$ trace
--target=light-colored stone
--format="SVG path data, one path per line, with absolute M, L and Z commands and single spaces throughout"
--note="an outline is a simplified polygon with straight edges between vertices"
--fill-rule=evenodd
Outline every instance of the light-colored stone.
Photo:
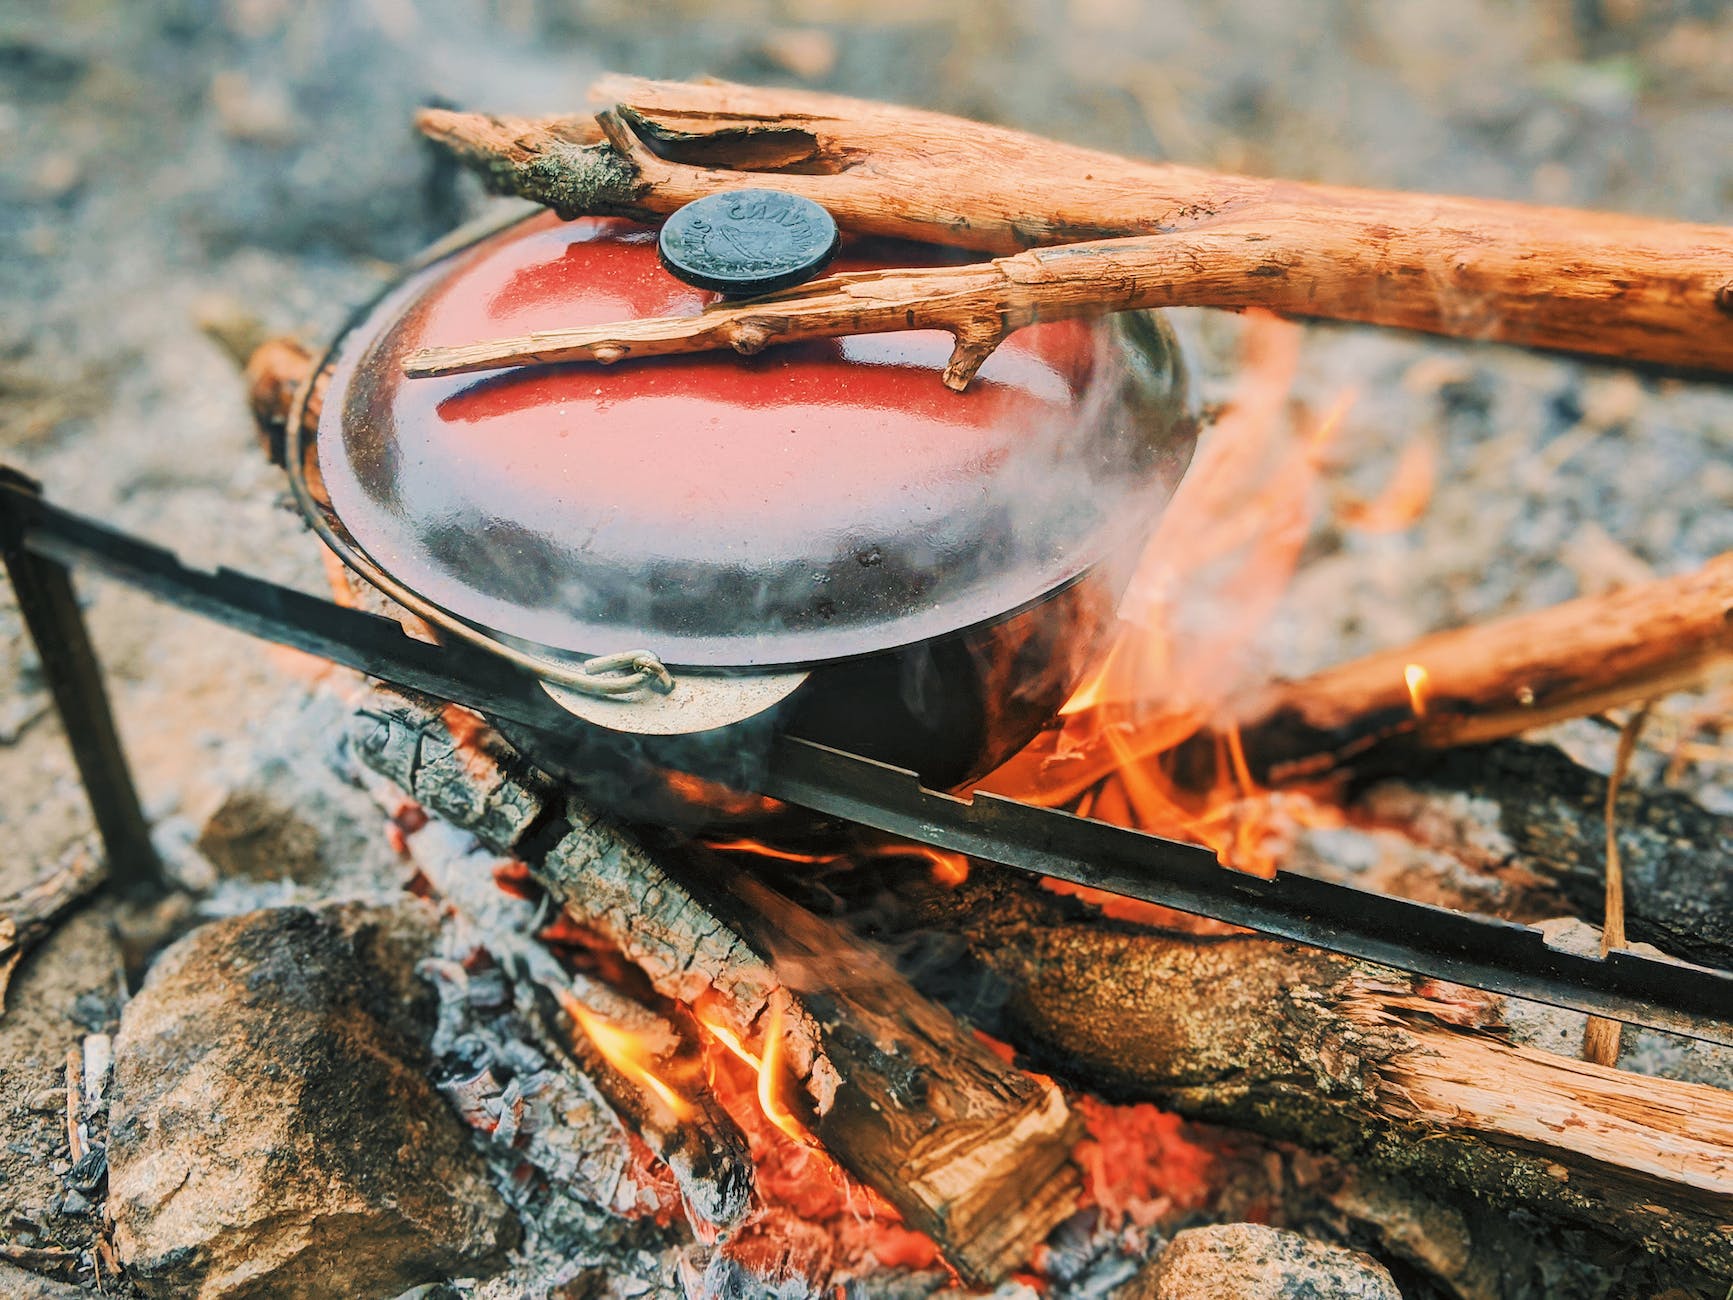
M 393 1296 L 418 1283 L 487 1270 L 516 1239 L 517 1223 L 489 1182 L 463 1127 L 426 1077 L 425 1037 L 432 1024 L 431 994 L 412 975 L 430 933 L 431 909 L 408 902 L 395 908 L 270 909 L 203 926 L 165 952 L 123 1015 L 115 1046 L 109 1200 L 116 1243 L 130 1279 L 151 1296 L 236 1297 Z
M 1139 1277 L 1120 1293 L 1118 1300 L 1402 1300 L 1389 1271 L 1366 1254 L 1310 1240 L 1296 1233 L 1249 1223 L 1194 1228 L 1178 1234 Z

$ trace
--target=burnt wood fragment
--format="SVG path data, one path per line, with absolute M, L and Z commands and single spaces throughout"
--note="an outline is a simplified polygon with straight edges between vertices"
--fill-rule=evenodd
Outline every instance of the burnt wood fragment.
M 1450 794 L 1479 800 L 1508 844 L 1501 860 L 1483 864 L 1494 869 L 1515 869 L 1557 893 L 1566 910 L 1589 918 L 1600 917 L 1604 899 L 1606 838 L 1603 817 L 1608 781 L 1550 745 L 1504 741 L 1483 747 L 1437 752 L 1393 781 L 1426 799 Z M 1733 818 L 1709 812 L 1684 793 L 1662 789 L 1643 789 L 1626 784 L 1617 801 L 1617 826 L 1625 883 L 1628 936 L 1690 961 L 1733 970 Z M 1376 815 L 1384 788 L 1375 786 L 1361 799 Z M 1436 846 L 1449 852 L 1461 846 L 1441 843 Z

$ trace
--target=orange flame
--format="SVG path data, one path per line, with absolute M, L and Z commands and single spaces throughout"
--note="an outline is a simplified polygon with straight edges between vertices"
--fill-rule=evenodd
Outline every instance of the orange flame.
M 931 877 L 934 882 L 947 889 L 954 889 L 966 881 L 969 874 L 969 864 L 966 856 L 957 852 L 914 842 L 888 842 L 868 851 L 868 857 L 911 857 L 923 860 L 928 864 Z
M 1416 718 L 1424 718 L 1428 710 L 1430 685 L 1428 672 L 1424 666 L 1417 664 L 1407 664 L 1404 669 L 1404 678 L 1410 697 L 1412 710 Z
M 764 1049 L 762 1056 L 752 1052 L 735 1032 L 726 1025 L 701 1015 L 698 1022 L 723 1046 L 751 1069 L 756 1075 L 756 1095 L 761 1111 L 779 1131 L 799 1143 L 810 1146 L 816 1145 L 780 1096 L 782 1046 L 783 1010 L 780 1001 L 772 1001 L 763 1037 Z
M 982 783 L 985 788 L 1205 844 L 1227 865 L 1265 875 L 1273 874 L 1283 839 L 1298 825 L 1339 825 L 1340 814 L 1297 794 L 1276 794 L 1259 788 L 1233 725 L 1214 725 L 1227 699 L 1257 677 L 1256 645 L 1291 582 L 1320 501 L 1319 480 L 1328 446 L 1354 399 L 1350 391 L 1339 395 L 1322 419 L 1310 425 L 1292 418 L 1290 392 L 1298 363 L 1300 330 L 1265 313 L 1248 317 L 1240 382 L 1233 401 L 1200 444 L 1194 461 L 1151 538 L 1121 602 L 1119 631 L 1098 669 L 1087 678 L 1062 709 L 1062 723 Z
M 806 853 L 778 848 L 757 840 L 742 837 L 731 839 L 713 839 L 705 841 L 706 847 L 716 852 L 751 854 L 762 857 L 799 864 L 823 865 L 836 862 L 843 856 L 838 853 Z
M 610 1065 L 662 1102 L 677 1120 L 689 1119 L 695 1112 L 694 1106 L 650 1068 L 655 1056 L 652 1045 L 645 1036 L 619 1026 L 597 1015 L 584 1005 L 567 989 L 554 990 L 563 1009 Z
M 1338 505 L 1337 518 L 1346 527 L 1368 533 L 1399 532 L 1411 526 L 1420 518 L 1431 499 L 1437 478 L 1439 455 L 1437 443 L 1431 436 L 1419 436 L 1404 447 L 1389 481 L 1382 492 L 1369 500 L 1349 499 Z

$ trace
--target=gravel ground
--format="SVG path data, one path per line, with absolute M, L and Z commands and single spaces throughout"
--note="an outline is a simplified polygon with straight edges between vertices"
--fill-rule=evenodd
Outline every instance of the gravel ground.
M 736 0 L 643 6 L 618 0 L 158 0 L 69 0 L 50 6 L 0 0 L 0 458 L 42 479 L 52 499 L 216 562 L 324 593 L 318 555 L 254 443 L 234 365 L 205 327 L 251 316 L 265 329 L 321 338 L 389 276 L 392 265 L 482 205 L 476 189 L 440 168 L 408 127 L 411 110 L 429 99 L 507 112 L 572 109 L 602 69 L 816 86 L 969 114 L 1127 153 L 1302 178 L 1578 204 L 1702 220 L 1722 220 L 1733 195 L 1733 16 L 1711 0 L 1502 3 L 1210 0 Z M 1260 647 L 1268 664 L 1289 675 L 1452 624 L 1554 602 L 1645 574 L 1683 571 L 1733 546 L 1733 390 L 1633 377 L 1606 367 L 1346 328 L 1307 328 L 1295 419 L 1356 390 L 1320 492 L 1327 501 L 1376 495 L 1412 438 L 1439 446 L 1439 481 L 1428 512 L 1410 528 L 1377 534 L 1320 523 L 1299 576 Z M 91 580 L 81 584 L 149 811 L 177 834 L 202 823 L 302 699 L 315 666 Z M 8 591 L 0 592 L 0 893 L 15 888 L 89 833 L 89 818 Z M 1228 390 L 1238 323 L 1191 314 L 1206 399 Z M 46 1071 L 61 1054 L 31 1048 L 75 1029 L 9 1022 L 8 1055 Z M 1683 777 L 1706 803 L 1733 809 L 1731 769 L 1701 763 Z M 323 770 L 312 730 L 305 746 L 269 744 L 271 769 Z M 1712 698 L 1672 704 L 1672 732 L 1711 717 Z

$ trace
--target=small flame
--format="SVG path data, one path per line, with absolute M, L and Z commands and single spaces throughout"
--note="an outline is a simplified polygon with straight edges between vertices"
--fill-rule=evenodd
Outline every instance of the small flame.
M 765 1033 L 763 1057 L 758 1072 L 757 1094 L 760 1106 L 766 1115 L 778 1129 L 795 1140 L 804 1143 L 810 1142 L 803 1128 L 787 1108 L 778 1094 L 781 1071 L 783 1013 L 780 1001 L 773 1001 Z
M 1429 675 L 1425 667 L 1419 664 L 1410 663 L 1404 667 L 1404 677 L 1411 703 L 1412 710 L 1416 718 L 1424 718 L 1428 711 L 1430 687 Z
M 929 861 L 931 877 L 936 883 L 947 889 L 955 889 L 967 881 L 969 873 L 969 862 L 963 854 L 930 846 L 910 846 L 918 854 Z
M 1404 448 L 1389 481 L 1383 491 L 1369 500 L 1353 499 L 1344 502 L 1337 508 L 1337 518 L 1345 527 L 1368 533 L 1393 533 L 1409 528 L 1421 517 L 1430 501 L 1436 484 L 1439 456 L 1437 443 L 1432 437 L 1420 436 L 1409 442 Z
M 899 857 L 913 857 L 928 863 L 931 878 L 943 888 L 954 889 L 966 881 L 969 874 L 969 861 L 963 854 L 929 845 L 912 842 L 889 842 L 867 851 L 870 858 Z
M 981 783 L 993 791 L 1205 844 L 1226 864 L 1264 876 L 1273 875 L 1284 837 L 1296 827 L 1339 825 L 1341 814 L 1300 794 L 1275 794 L 1258 786 L 1237 730 L 1221 720 L 1226 702 L 1258 676 L 1258 640 L 1288 589 L 1320 503 L 1319 481 L 1328 448 L 1355 398 L 1344 390 L 1316 422 L 1296 421 L 1290 394 L 1298 363 L 1300 330 L 1261 312 L 1248 315 L 1241 380 L 1233 400 L 1204 440 L 1142 556 L 1121 603 L 1118 634 L 1102 661 L 1062 709 L 1062 723 Z
M 644 1036 L 607 1021 L 584 1006 L 568 989 L 555 989 L 558 999 L 567 1014 L 608 1062 L 622 1074 L 662 1101 L 677 1119 L 686 1120 L 695 1113 L 694 1107 L 650 1068 L 655 1056 L 649 1042 Z
M 783 1010 L 780 1002 L 772 1000 L 764 1033 L 764 1050 L 762 1056 L 751 1051 L 737 1034 L 726 1025 L 701 1015 L 698 1021 L 719 1043 L 751 1069 L 756 1075 L 756 1096 L 762 1113 L 781 1132 L 795 1141 L 808 1146 L 816 1145 L 779 1095 L 783 1041 Z
M 750 854 L 770 859 L 800 864 L 825 865 L 838 861 L 843 855 L 836 853 L 806 853 L 778 848 L 757 840 L 742 837 L 731 839 L 714 839 L 705 841 L 706 847 L 716 852 Z

